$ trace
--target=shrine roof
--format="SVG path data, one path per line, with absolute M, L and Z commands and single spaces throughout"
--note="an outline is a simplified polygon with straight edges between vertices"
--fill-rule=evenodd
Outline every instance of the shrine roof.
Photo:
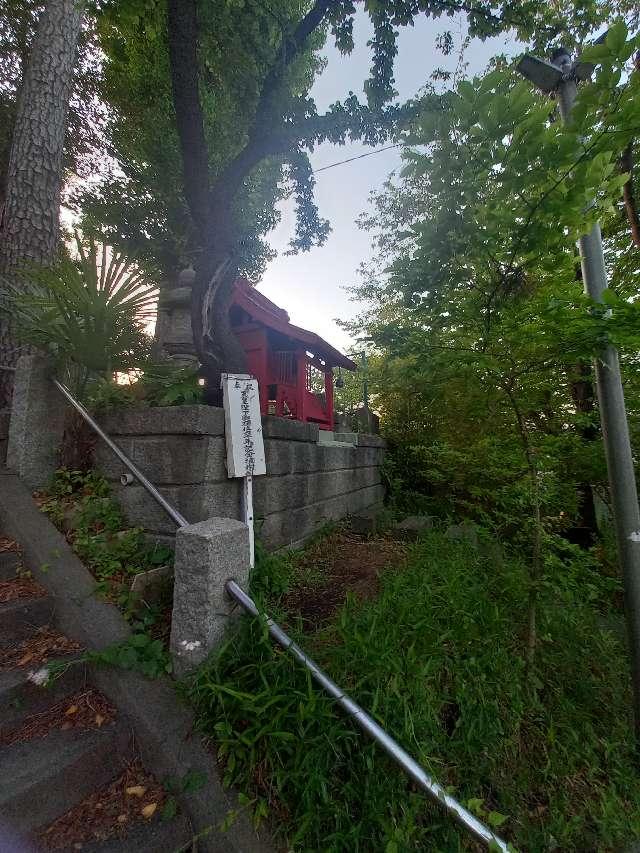
M 232 304 L 237 305 L 245 311 L 256 321 L 292 339 L 301 343 L 330 366 L 338 366 L 352 371 L 357 370 L 357 365 L 350 359 L 318 335 L 295 325 L 291 323 L 288 313 L 270 300 L 260 292 L 245 278 L 238 278 L 235 282 L 235 289 Z

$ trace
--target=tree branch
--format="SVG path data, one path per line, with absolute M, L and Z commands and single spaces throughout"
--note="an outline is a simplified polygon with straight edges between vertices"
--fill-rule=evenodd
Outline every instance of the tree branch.
M 173 99 L 182 156 L 185 196 L 193 219 L 202 236 L 206 236 L 208 221 L 208 199 L 210 182 L 208 149 L 204 129 L 204 120 L 199 89 L 199 71 L 197 51 L 198 43 L 198 28 L 196 0 L 168 0 L 168 36 Z
M 210 199 L 212 205 L 222 202 L 229 204 L 245 178 L 265 156 L 282 152 L 287 133 L 280 124 L 274 126 L 272 109 L 274 101 L 279 92 L 286 71 L 291 64 L 303 51 L 309 37 L 321 24 L 330 8 L 340 4 L 335 0 L 316 0 L 312 8 L 298 24 L 290 37 L 284 37 L 270 70 L 266 76 L 246 145 L 222 172 L 215 182 Z M 179 4 L 180 0 L 169 0 Z

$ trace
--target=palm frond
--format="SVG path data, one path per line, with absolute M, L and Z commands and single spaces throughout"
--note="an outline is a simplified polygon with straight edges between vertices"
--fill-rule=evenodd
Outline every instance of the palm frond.
M 85 238 L 76 233 L 76 258 L 64 254 L 56 264 L 49 267 L 34 266 L 21 270 L 19 286 L 5 282 L 7 308 L 12 315 L 18 334 L 24 341 L 49 350 L 63 364 L 73 363 L 76 374 L 78 369 L 86 374 L 125 371 L 135 367 L 146 357 L 150 342 L 144 326 L 154 317 L 158 288 L 134 262 L 93 237 Z

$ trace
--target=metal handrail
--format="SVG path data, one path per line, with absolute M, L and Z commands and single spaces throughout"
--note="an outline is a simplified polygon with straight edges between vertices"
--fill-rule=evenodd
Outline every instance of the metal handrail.
M 80 402 L 76 400 L 66 386 L 54 378 L 53 382 L 70 404 L 84 419 L 117 456 L 122 463 L 180 528 L 189 524 L 185 517 L 169 503 L 159 491 L 101 428 Z
M 478 841 L 493 849 L 508 853 L 508 847 L 506 843 L 456 800 L 438 783 L 360 706 L 353 700 L 287 635 L 285 631 L 266 614 L 262 614 L 272 639 L 288 651 L 309 670 L 314 680 L 335 699 L 340 706 L 355 723 L 378 744 L 433 801 L 437 805 L 449 813 L 456 823 Z M 80 402 L 75 399 L 67 387 L 54 378 L 55 385 L 71 405 L 111 449 L 130 472 L 169 515 L 179 527 L 188 526 L 188 522 L 162 495 L 158 490 L 101 428 Z M 233 580 L 228 580 L 225 584 L 226 593 L 249 614 L 259 618 L 261 614 L 254 600 Z
M 461 827 L 465 829 L 478 841 L 503 851 L 508 851 L 508 845 L 490 829 L 446 792 L 444 788 L 427 774 L 425 770 L 360 706 L 345 693 L 286 633 L 281 627 L 265 614 L 263 614 L 270 636 L 309 670 L 314 680 L 330 694 L 359 727 L 375 741 L 437 805 L 445 809 Z M 254 602 L 234 580 L 228 580 L 225 585 L 226 592 L 249 613 L 255 617 L 260 617 L 260 612 Z

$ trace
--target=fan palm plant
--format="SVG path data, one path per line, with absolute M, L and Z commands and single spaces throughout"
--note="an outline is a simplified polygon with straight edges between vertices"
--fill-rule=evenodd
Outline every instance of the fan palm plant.
M 18 332 L 23 341 L 50 352 L 79 393 L 92 376 L 112 377 L 115 372 L 124 372 L 138 366 L 147 356 L 150 343 L 145 327 L 153 317 L 158 287 L 149 283 L 148 276 L 132 261 L 92 237 L 84 239 L 75 234 L 76 258 L 66 254 L 53 266 L 25 268 L 21 274 L 23 287 L 8 287 L 9 309 Z

